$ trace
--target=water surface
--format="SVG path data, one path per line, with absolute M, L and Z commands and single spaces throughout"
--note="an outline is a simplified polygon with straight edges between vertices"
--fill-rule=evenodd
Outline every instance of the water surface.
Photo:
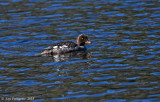
M 159 30 L 160 22 L 160 1 L 156 0 L 98 0 L 100 1 L 92 0 L 42 0 L 0 0 L 0 79 L 0 94 L 1 100 L 7 100 L 12 101 L 14 100 L 40 102 L 54 101 L 58 102 L 62 101 L 87 102 L 123 102 L 127 101 L 134 102 L 158 102 L 160 98 L 160 71 L 159 66 L 160 50 L 160 28 Z M 35 56 L 35 54 L 39 53 L 46 47 L 54 43 L 67 40 L 75 41 L 76 37 L 80 34 L 86 34 L 93 44 L 87 45 L 88 50 L 86 55 L 82 56 L 70 56 L 70 55 L 58 57 Z

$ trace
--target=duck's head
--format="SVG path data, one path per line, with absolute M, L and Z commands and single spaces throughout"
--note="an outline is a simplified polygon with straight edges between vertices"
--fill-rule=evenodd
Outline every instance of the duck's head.
M 88 39 L 88 37 L 84 34 L 82 34 L 78 36 L 76 40 L 76 44 L 80 46 L 84 46 L 86 44 L 84 43 L 91 44 L 91 43 Z

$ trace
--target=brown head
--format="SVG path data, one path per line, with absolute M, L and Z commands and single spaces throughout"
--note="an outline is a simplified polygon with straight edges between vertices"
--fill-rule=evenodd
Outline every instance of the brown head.
M 80 46 L 84 46 L 86 44 L 84 43 L 91 44 L 91 43 L 88 39 L 88 37 L 84 34 L 82 34 L 78 36 L 76 40 L 76 44 Z

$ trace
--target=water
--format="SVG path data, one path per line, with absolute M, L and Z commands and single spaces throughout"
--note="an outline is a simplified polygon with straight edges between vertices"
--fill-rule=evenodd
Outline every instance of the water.
M 58 102 L 62 101 L 77 102 L 124 102 L 128 101 L 133 102 L 156 102 L 160 101 L 160 71 L 159 66 L 160 50 L 160 28 L 159 30 L 160 22 L 160 1 L 158 0 L 98 0 L 77 0 L 79 1 L 71 0 L 0 0 L 0 79 L 0 101 L 14 101 L 51 102 L 49 101 Z M 87 45 L 88 50 L 86 55 L 82 56 L 66 55 L 50 57 L 40 56 L 35 56 L 35 54 L 39 53 L 46 47 L 54 43 L 66 40 L 74 41 L 78 35 L 83 33 L 87 35 L 92 44 Z

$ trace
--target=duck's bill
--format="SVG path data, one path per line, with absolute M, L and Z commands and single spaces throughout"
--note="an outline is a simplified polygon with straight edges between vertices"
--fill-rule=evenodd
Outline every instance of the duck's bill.
M 91 44 L 91 41 L 86 41 L 87 44 Z

